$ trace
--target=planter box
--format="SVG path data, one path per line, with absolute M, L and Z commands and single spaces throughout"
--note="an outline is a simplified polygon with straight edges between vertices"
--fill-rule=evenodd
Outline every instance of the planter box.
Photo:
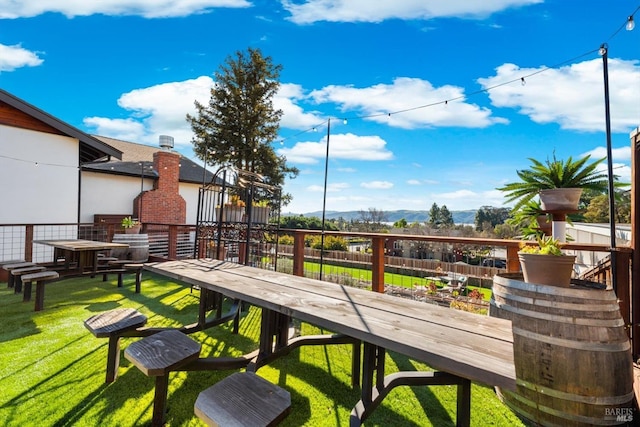
M 215 208 L 215 215 L 216 221 L 225 222 L 243 222 L 244 218 L 245 211 L 245 207 L 241 206 L 231 205 L 225 205 L 222 214 L 222 218 L 220 218 L 220 208 Z
M 257 224 L 267 224 L 269 220 L 270 211 L 270 207 L 254 206 L 252 208 L 252 223 Z

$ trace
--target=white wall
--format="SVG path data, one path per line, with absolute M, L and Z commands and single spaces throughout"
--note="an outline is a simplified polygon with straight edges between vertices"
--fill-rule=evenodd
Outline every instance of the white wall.
M 0 192 L 3 202 L 0 211 L 0 223 L 6 224 L 15 223 L 68 223 L 77 221 L 79 140 L 64 136 L 0 125 Z
M 84 170 L 82 174 L 81 190 L 82 194 L 81 211 L 81 222 L 93 222 L 95 214 L 133 214 L 133 201 L 141 193 L 141 179 L 137 177 L 131 177 L 102 173 L 98 173 Z M 180 183 L 179 192 L 186 202 L 186 224 L 195 224 L 197 219 L 198 192 L 201 185 L 196 184 Z M 145 179 L 142 187 L 145 191 L 153 189 L 153 180 Z
M 180 185 L 179 192 L 180 194 L 186 202 L 186 224 L 195 225 L 197 221 L 197 214 L 198 202 L 199 190 L 201 186 L 200 184 L 181 183 Z
M 90 223 L 94 221 L 94 214 L 120 214 L 133 215 L 133 201 L 141 193 L 141 178 L 99 173 L 83 170 L 82 174 L 81 193 L 81 216 L 80 221 Z M 150 179 L 145 179 L 142 186 L 144 191 L 151 190 L 154 182 Z

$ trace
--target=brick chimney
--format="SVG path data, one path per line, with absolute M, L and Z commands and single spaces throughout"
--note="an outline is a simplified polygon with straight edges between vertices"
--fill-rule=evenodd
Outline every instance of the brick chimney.
M 182 224 L 186 224 L 186 202 L 179 193 L 180 156 L 176 153 L 166 150 L 162 150 L 154 153 L 154 168 L 158 175 L 158 179 L 154 184 L 154 189 L 140 194 L 134 201 L 134 216 L 136 216 L 144 223 Z

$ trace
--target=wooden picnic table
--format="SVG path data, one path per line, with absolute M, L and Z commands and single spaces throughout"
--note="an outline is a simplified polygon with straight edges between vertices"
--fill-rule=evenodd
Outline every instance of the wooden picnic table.
M 79 239 L 66 239 L 62 240 L 34 240 L 33 243 L 54 247 L 53 265 L 55 269 L 58 265 L 58 260 L 61 255 L 64 258 L 63 273 L 82 273 L 89 270 L 92 274 L 96 274 L 98 266 L 98 254 L 103 251 L 118 248 L 127 248 L 129 245 L 125 243 L 118 243 L 95 241 Z
M 458 388 L 457 426 L 470 425 L 470 381 L 515 391 L 516 386 L 511 321 L 474 314 L 307 278 L 210 259 L 206 260 L 185 260 L 146 264 L 144 269 L 232 298 L 238 299 L 262 308 L 260 351 L 256 361 L 256 367 L 274 359 L 274 348 L 286 347 L 287 336 L 281 329 L 289 325 L 288 318 L 295 318 L 364 342 L 362 373 L 362 395 L 351 414 L 351 425 L 359 425 L 379 404 L 393 387 L 400 385 L 423 385 L 456 384 Z M 427 364 L 437 372 L 402 372 L 384 377 L 384 357 L 387 350 L 396 352 Z

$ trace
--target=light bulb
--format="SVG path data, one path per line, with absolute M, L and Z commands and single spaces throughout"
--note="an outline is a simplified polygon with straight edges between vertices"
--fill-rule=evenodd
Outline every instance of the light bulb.
M 526 82 L 523 76 L 521 79 L 521 85 L 524 86 L 526 85 Z
M 345 126 L 348 122 L 346 118 L 343 120 L 343 124 L 345 124 Z
M 603 56 L 607 53 L 607 46 L 608 45 L 604 44 L 599 48 L 599 53 L 602 57 Z
M 631 31 L 635 28 L 635 24 L 633 16 L 629 16 L 626 25 L 626 29 L 627 31 Z

